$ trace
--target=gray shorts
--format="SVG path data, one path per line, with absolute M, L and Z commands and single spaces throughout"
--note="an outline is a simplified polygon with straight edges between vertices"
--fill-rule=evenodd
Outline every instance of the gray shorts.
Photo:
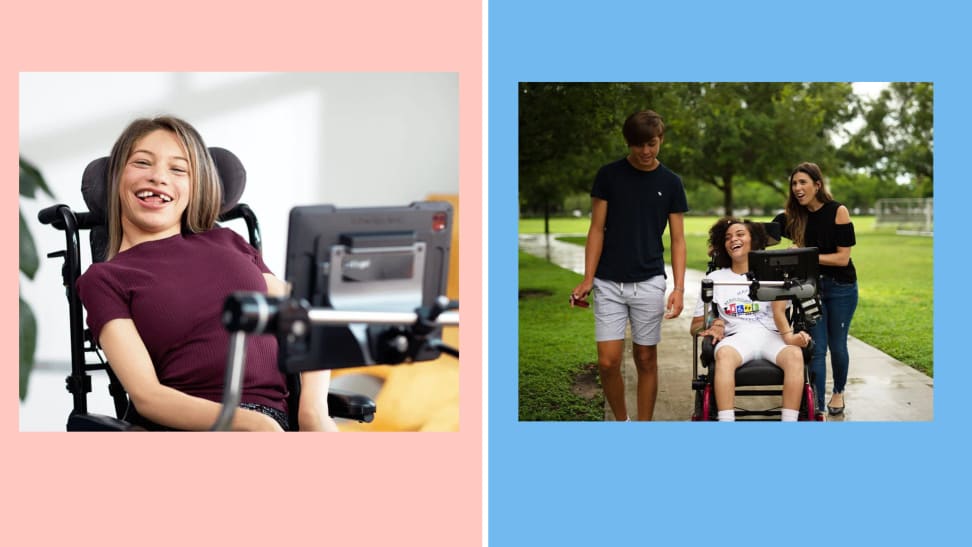
M 662 274 L 644 281 L 636 283 L 622 283 L 594 278 L 594 308 L 596 341 L 600 342 L 624 339 L 627 325 L 630 319 L 633 342 L 639 345 L 648 346 L 657 345 L 660 340 L 661 324 L 665 309 L 666 280 Z

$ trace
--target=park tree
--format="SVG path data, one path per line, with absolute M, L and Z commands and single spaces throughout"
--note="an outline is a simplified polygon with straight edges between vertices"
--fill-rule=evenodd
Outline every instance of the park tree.
M 697 180 L 716 188 L 722 195 L 722 206 L 726 214 L 732 214 L 735 204 L 735 186 L 738 182 L 751 181 L 768 186 L 778 194 L 781 205 L 787 192 L 787 176 L 794 165 L 806 159 L 827 165 L 835 155 L 832 135 L 855 113 L 851 85 L 843 83 L 794 83 L 757 82 L 753 83 L 712 83 L 686 88 L 683 97 L 685 108 L 677 114 L 683 117 L 678 133 L 666 138 L 665 162 L 688 181 Z M 673 140 L 681 141 L 679 146 L 669 146 Z
M 909 185 L 898 184 L 893 180 L 871 176 L 861 171 L 854 170 L 835 176 L 827 176 L 829 187 L 833 195 L 843 204 L 852 209 L 855 215 L 861 212 L 868 212 L 873 208 L 878 197 L 889 198 L 904 198 L 912 196 L 913 192 Z
M 567 195 L 589 187 L 592 174 L 603 161 L 611 132 L 618 116 L 619 95 L 624 91 L 617 85 L 597 85 L 570 83 L 521 83 L 519 87 L 519 164 L 520 208 L 543 212 L 547 233 L 549 216 Z
M 678 117 L 665 114 L 669 110 L 676 112 L 681 106 L 680 88 L 699 84 L 581 83 L 520 83 L 519 88 L 519 196 L 521 210 L 541 211 L 545 219 L 545 232 L 549 232 L 548 225 L 549 216 L 569 196 L 581 192 L 588 194 L 599 167 L 628 153 L 621 131 L 624 120 L 633 112 L 650 109 L 663 113 L 668 131 L 678 127 Z
M 773 202 L 772 195 L 747 186 L 761 185 L 778 196 L 780 206 L 786 199 L 789 171 L 802 160 L 821 164 L 829 178 L 895 196 L 903 189 L 890 183 L 908 173 L 921 193 L 931 194 L 932 89 L 930 84 L 893 84 L 875 101 L 861 101 L 850 83 L 765 82 L 703 83 L 521 83 L 519 87 L 519 177 L 521 210 L 543 211 L 545 218 L 561 206 L 566 196 L 589 192 L 597 168 L 628 153 L 620 131 L 624 120 L 630 113 L 650 108 L 661 114 L 667 126 L 660 159 L 682 177 L 690 196 L 706 196 L 706 209 L 714 190 L 721 196 L 721 209 L 731 215 L 737 202 L 765 209 Z M 861 129 L 850 135 L 846 128 L 853 119 L 864 119 Z M 855 203 L 874 203 L 861 192 L 854 192 Z M 869 181 L 856 175 L 861 174 L 878 179 Z M 697 211 L 699 206 L 690 199 L 690 206 Z
M 862 101 L 859 112 L 863 123 L 840 150 L 840 157 L 847 165 L 883 182 L 885 187 L 891 183 L 904 182 L 914 197 L 933 197 L 933 84 L 928 82 L 896 82 L 888 85 L 877 97 Z M 895 197 L 887 194 L 879 194 L 873 197 Z

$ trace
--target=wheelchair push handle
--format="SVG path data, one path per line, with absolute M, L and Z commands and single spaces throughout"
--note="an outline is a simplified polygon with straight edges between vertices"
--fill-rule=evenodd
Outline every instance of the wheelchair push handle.
M 714 281 L 706 276 L 701 282 L 701 297 L 703 302 L 707 304 L 713 300 L 714 294 Z
M 90 229 L 102 223 L 93 213 L 87 212 L 75 212 L 68 205 L 62 204 L 57 204 L 46 208 L 38 212 L 38 219 L 41 224 L 46 225 L 50 225 L 59 230 L 66 230 L 77 231 L 83 229 Z
M 63 219 L 61 215 L 61 208 L 70 208 L 66 205 L 62 204 L 58 204 L 42 209 L 38 214 L 38 219 L 42 224 L 47 225 L 55 224 L 55 227 L 63 228 Z M 60 221 L 60 226 L 54 223 Z

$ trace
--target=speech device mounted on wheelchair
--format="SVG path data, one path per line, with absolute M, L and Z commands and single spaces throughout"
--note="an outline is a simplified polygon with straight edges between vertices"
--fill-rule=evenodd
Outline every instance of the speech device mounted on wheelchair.
M 707 304 L 713 301 L 714 285 L 738 285 L 749 286 L 749 298 L 755 301 L 791 300 L 799 303 L 803 311 L 803 319 L 807 326 L 812 326 L 820 316 L 820 302 L 817 287 L 818 251 L 817 247 L 791 249 L 750 251 L 748 258 L 750 271 L 746 273 L 748 281 L 714 281 L 706 276 L 701 283 L 701 299 Z
M 227 429 L 241 397 L 246 334 L 277 336 L 279 351 L 278 367 L 286 373 L 377 364 L 394 364 L 435 359 L 443 352 L 458 358 L 458 349 L 445 345 L 440 338 L 443 326 L 459 326 L 458 303 L 442 296 L 447 280 L 452 207 L 442 202 L 416 202 L 407 207 L 337 209 L 329 205 L 292 208 L 288 242 L 286 279 L 293 289 L 289 298 L 271 298 L 261 293 L 234 293 L 226 299 L 221 320 L 231 334 L 224 387 L 223 409 L 213 429 Z

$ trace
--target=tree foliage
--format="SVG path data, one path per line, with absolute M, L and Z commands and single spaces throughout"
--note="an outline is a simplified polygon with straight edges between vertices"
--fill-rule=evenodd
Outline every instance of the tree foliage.
M 659 158 L 682 177 L 689 194 L 710 202 L 714 188 L 722 198 L 720 208 L 731 214 L 738 203 L 747 208 L 764 208 L 775 201 L 781 207 L 786 197 L 789 171 L 802 160 L 819 163 L 830 181 L 853 182 L 882 193 L 865 196 L 855 191 L 853 201 L 871 205 L 876 198 L 901 193 L 896 182 L 910 174 L 916 187 L 931 194 L 931 178 L 932 84 L 895 83 L 875 100 L 860 100 L 849 83 L 753 82 L 749 83 L 524 83 L 520 84 L 520 210 L 551 212 L 558 208 L 566 196 L 589 191 L 597 168 L 628 153 L 620 129 L 628 114 L 649 108 L 660 113 L 666 122 L 666 136 Z M 853 135 L 847 129 L 856 118 L 864 121 Z
M 913 197 L 933 197 L 933 83 L 894 82 L 883 90 L 878 97 L 865 101 L 862 105 L 861 112 L 863 127 L 852 135 L 849 142 L 841 149 L 841 155 L 848 165 L 882 181 L 904 182 L 914 190 Z
M 519 89 L 519 101 L 520 193 L 521 207 L 544 211 L 546 216 L 569 193 L 584 189 L 592 179 L 594 170 L 607 159 L 613 130 L 617 130 L 618 105 L 625 88 L 615 85 L 597 86 L 567 83 L 521 83 Z
M 713 83 L 685 88 L 687 107 L 673 113 L 683 120 L 665 141 L 679 140 L 683 145 L 662 151 L 661 155 L 669 166 L 690 180 L 697 180 L 717 188 L 723 195 L 723 208 L 728 215 L 733 212 L 736 182 L 753 181 L 766 185 L 780 193 L 780 202 L 785 197 L 788 171 L 798 162 L 811 159 L 826 166 L 834 155 L 830 135 L 852 116 L 850 84 L 816 84 L 757 82 L 753 83 Z

